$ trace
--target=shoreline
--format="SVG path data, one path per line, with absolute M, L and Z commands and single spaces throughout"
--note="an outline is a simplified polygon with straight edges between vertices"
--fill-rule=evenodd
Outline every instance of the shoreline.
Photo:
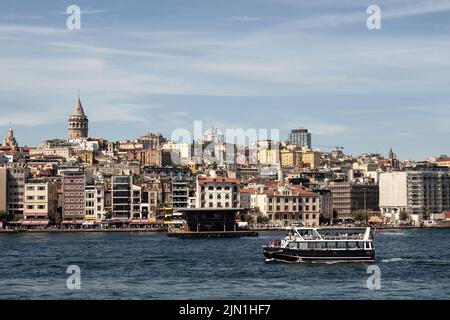
M 123 229 L 27 229 L 23 230 L 5 229 L 0 229 L 0 234 L 5 233 L 5 234 L 12 233 L 16 234 L 19 233 L 167 233 L 168 231 L 164 229 L 141 229 L 125 228 Z M 435 226 L 431 227 L 385 227 L 373 228 L 380 230 L 406 230 L 415 229 L 419 230 L 428 229 L 449 229 L 450 226 Z M 272 228 L 268 229 L 260 228 L 256 228 L 254 229 L 245 230 L 245 231 L 260 232 L 279 232 L 287 230 L 282 228 Z

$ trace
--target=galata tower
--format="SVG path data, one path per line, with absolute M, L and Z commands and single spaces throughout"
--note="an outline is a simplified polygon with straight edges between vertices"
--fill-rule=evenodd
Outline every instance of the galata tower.
M 88 137 L 88 119 L 84 112 L 79 95 L 77 101 L 75 108 L 73 112 L 70 116 L 68 122 L 69 123 L 68 132 L 69 139 L 86 138 Z

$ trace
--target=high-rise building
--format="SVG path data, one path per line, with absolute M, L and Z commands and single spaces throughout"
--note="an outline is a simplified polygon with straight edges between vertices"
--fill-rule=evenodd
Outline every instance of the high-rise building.
M 356 183 L 345 181 L 347 182 L 331 182 L 329 186 L 332 193 L 333 201 L 333 208 L 337 213 L 339 217 L 346 217 L 351 216 L 351 214 L 357 211 L 379 211 L 379 186 L 373 183 Z
M 306 148 L 311 149 L 312 143 L 311 133 L 309 133 L 307 129 L 301 128 L 297 129 L 293 129 L 289 135 L 289 140 L 290 144 L 295 145 L 300 148 Z
M 25 181 L 29 178 L 30 174 L 30 169 L 22 165 L 16 165 L 8 168 L 7 179 L 7 203 L 8 201 L 7 211 L 8 217 L 11 219 L 15 217 L 18 218 L 22 216 L 24 212 L 24 197 Z
M 63 201 L 63 224 L 75 226 L 80 226 L 84 222 L 85 214 L 85 193 L 86 177 L 84 172 L 78 171 L 67 171 L 63 173 L 63 183 L 62 187 Z
M 84 112 L 79 95 L 73 113 L 70 115 L 68 123 L 69 125 L 68 129 L 68 133 L 69 139 L 86 138 L 88 137 L 88 119 Z

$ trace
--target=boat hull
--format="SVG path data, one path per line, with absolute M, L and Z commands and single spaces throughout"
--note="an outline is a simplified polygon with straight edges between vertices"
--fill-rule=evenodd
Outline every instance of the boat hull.
M 332 261 L 351 262 L 375 262 L 375 254 L 374 250 L 299 250 L 283 248 L 264 247 L 263 253 L 266 259 L 274 261 L 297 262 L 308 262 L 317 261 L 328 262 Z

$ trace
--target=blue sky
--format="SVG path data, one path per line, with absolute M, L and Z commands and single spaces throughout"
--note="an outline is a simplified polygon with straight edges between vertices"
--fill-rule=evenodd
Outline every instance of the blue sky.
M 313 145 L 344 146 L 347 153 L 377 152 L 386 154 L 391 145 L 401 159 L 417 159 L 450 153 L 450 1 L 362 0 L 243 0 L 75 1 L 2 1 L 0 7 L 0 134 L 4 136 L 11 121 L 20 145 L 37 145 L 46 138 L 65 138 L 67 117 L 73 109 L 78 88 L 86 112 L 90 120 L 90 135 L 104 137 L 112 140 L 137 137 L 147 132 L 161 132 L 169 137 L 177 127 L 193 130 L 193 120 L 203 120 L 205 128 L 212 125 L 222 128 L 279 128 L 284 138 L 293 127 L 307 127 L 313 134 Z M 82 7 L 81 30 L 66 30 L 66 7 L 72 3 Z M 382 12 L 382 30 L 366 29 L 367 7 L 372 4 L 380 5 Z

